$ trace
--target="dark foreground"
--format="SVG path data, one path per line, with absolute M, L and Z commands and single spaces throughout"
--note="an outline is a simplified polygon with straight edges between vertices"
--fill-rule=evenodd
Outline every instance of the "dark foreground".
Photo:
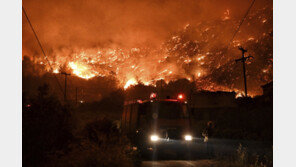
M 262 167 L 266 167 L 266 165 L 260 164 L 260 163 L 252 165 L 247 165 L 239 163 L 236 162 L 236 163 L 223 160 L 212 160 L 206 159 L 204 160 L 187 161 L 185 160 L 173 160 L 155 161 L 143 161 L 141 167 L 244 167 L 249 166 L 254 167 L 252 166 Z
M 197 139 L 189 143 L 181 144 L 180 142 L 176 141 L 158 146 L 157 148 L 149 151 L 147 149 L 145 156 L 146 160 L 192 160 L 209 159 L 206 142 L 205 144 L 202 139 Z M 256 141 L 240 140 L 218 139 L 212 139 L 211 145 L 212 149 L 211 158 L 219 158 L 227 156 L 237 156 L 237 154 L 246 154 L 260 156 L 267 156 L 272 157 L 272 142 L 262 142 Z
M 172 149 L 167 148 L 163 150 L 151 151 L 150 156 L 144 158 L 141 165 L 143 167 L 147 167 L 151 166 L 156 167 L 196 167 L 194 166 L 203 167 L 230 167 L 253 166 L 272 166 L 272 150 L 271 143 L 250 141 L 218 139 L 214 139 L 213 150 L 213 154 L 210 158 L 208 155 L 205 143 L 198 141 L 187 146 L 189 147 L 184 146 L 183 149 L 175 147 Z
M 30 96 L 23 92 L 23 127 L 23 149 L 23 166 L 42 166 L 46 167 L 57 166 L 70 167 L 97 166 L 111 167 L 116 166 L 126 167 L 139 166 L 143 159 L 143 165 L 155 164 L 153 166 L 170 164 L 178 166 L 187 166 L 181 164 L 200 164 L 208 162 L 211 163 L 222 159 L 226 165 L 217 165 L 220 166 L 232 166 L 226 163 L 238 164 L 241 166 L 255 166 L 259 163 L 268 166 L 272 166 L 272 103 L 266 108 L 267 104 L 241 107 L 245 109 L 231 112 L 219 112 L 220 117 L 213 118 L 216 125 L 215 133 L 215 138 L 211 139 L 215 161 L 206 160 L 214 156 L 207 156 L 207 147 L 202 138 L 195 138 L 191 143 L 178 147 L 178 140 L 168 143 L 169 149 L 159 150 L 149 149 L 147 156 L 143 156 L 137 152 L 141 149 L 133 149 L 129 138 L 122 134 L 115 121 L 117 116 L 121 114 L 115 112 L 123 110 L 114 104 L 122 104 L 123 102 L 111 100 L 120 95 L 116 94 L 105 100 L 100 101 L 96 105 L 86 104 L 79 107 L 69 104 L 63 105 L 57 97 L 49 93 L 49 86 L 45 84 L 38 89 L 37 95 Z M 195 122 L 197 134 L 201 134 L 199 130 L 203 129 L 203 122 L 208 122 L 207 117 L 201 119 L 200 115 L 196 115 L 197 118 Z M 107 116 L 102 113 L 115 113 Z M 206 164 L 203 166 L 218 166 Z M 234 140 L 236 139 L 245 139 L 243 140 Z
M 142 167 L 205 167 L 209 166 L 218 165 L 218 162 L 213 160 L 198 160 L 194 161 L 178 160 L 167 160 L 163 161 L 143 161 L 142 163 Z

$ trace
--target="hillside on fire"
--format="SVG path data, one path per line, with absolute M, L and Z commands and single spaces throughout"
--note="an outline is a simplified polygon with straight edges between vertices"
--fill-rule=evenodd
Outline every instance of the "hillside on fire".
M 241 54 L 237 47 L 242 46 L 248 50 L 247 54 L 252 55 L 253 59 L 247 61 L 247 74 L 249 81 L 249 94 L 253 96 L 261 94 L 260 86 L 271 81 L 273 73 L 272 62 L 273 38 L 272 1 L 258 1 L 245 19 L 243 25 L 232 41 L 232 36 L 240 22 L 244 13 L 239 9 L 243 6 L 234 0 L 224 3 L 217 1 L 211 3 L 206 1 L 197 2 L 188 0 L 182 4 L 180 0 L 174 2 L 166 1 L 161 2 L 155 1 L 138 2 L 134 1 L 119 2 L 113 1 L 117 5 L 112 6 L 112 2 L 104 1 L 100 2 L 94 1 L 80 2 L 73 1 L 69 4 L 61 2 L 57 3 L 53 1 L 36 4 L 34 0 L 27 0 L 23 3 L 29 9 L 28 13 L 46 50 L 48 61 L 44 57 L 24 16 L 23 17 L 23 60 L 26 56 L 30 61 L 44 69 L 26 70 L 30 75 L 42 74 L 46 71 L 53 73 L 59 73 L 65 70 L 75 76 L 88 80 L 95 77 L 112 77 L 116 79 L 119 87 L 126 87 L 141 82 L 147 85 L 153 85 L 162 78 L 166 83 L 173 80 L 184 78 L 196 82 L 200 89 L 216 91 L 235 91 L 239 93 L 243 93 L 242 74 L 241 64 L 234 62 Z M 248 1 L 242 1 L 243 4 L 248 4 Z
M 218 166 L 272 166 L 273 162 L 273 10 L 273 0 L 229 0 L 225 1 L 217 0 L 146 0 L 142 1 L 128 0 L 46 1 L 24 0 L 22 10 L 22 72 L 23 166 L 145 166 L 145 161 L 160 162 L 164 160 L 193 161 L 202 162 L 206 160 Z

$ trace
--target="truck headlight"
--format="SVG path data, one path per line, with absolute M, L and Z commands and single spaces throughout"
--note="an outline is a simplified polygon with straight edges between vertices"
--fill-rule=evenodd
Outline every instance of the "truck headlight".
M 153 141 L 154 142 L 159 140 L 159 137 L 156 135 L 151 135 L 150 137 L 151 141 Z
M 190 135 L 185 135 L 185 137 L 184 137 L 186 141 L 191 141 L 192 140 L 192 136 Z

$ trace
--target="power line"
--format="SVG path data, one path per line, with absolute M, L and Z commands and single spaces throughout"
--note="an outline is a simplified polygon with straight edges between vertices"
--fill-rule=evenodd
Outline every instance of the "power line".
M 253 6 L 255 2 L 255 0 L 253 0 L 250 6 L 246 12 L 239 25 L 238 26 L 238 27 L 234 33 L 232 37 L 227 46 L 227 48 L 228 48 L 231 42 L 232 42 L 239 30 L 246 18 L 250 10 Z
M 38 43 L 40 47 L 45 58 L 49 65 L 51 70 L 53 71 L 53 69 L 50 63 L 50 61 L 49 61 L 47 56 L 46 55 L 44 50 L 38 37 L 32 25 L 26 12 L 24 7 L 22 5 L 22 9 L 25 16 L 31 28 Z M 64 93 L 63 90 L 63 89 L 57 77 L 56 76 L 55 74 L 54 76 L 57 82 L 62 93 Z

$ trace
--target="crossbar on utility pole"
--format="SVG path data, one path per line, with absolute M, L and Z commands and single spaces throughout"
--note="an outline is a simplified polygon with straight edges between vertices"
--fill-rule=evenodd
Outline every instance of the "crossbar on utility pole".
M 239 49 L 240 51 L 241 49 L 242 54 L 242 58 L 238 59 L 235 60 L 235 62 L 241 61 L 242 63 L 243 69 L 244 85 L 245 90 L 245 94 L 246 98 L 248 96 L 247 93 L 247 81 L 246 74 L 245 61 L 250 58 L 254 58 L 253 56 L 249 56 L 245 57 L 245 52 L 247 52 L 247 50 L 240 46 Z
M 67 76 L 72 74 L 64 72 L 63 72 L 61 74 L 65 76 L 65 82 L 64 95 L 64 101 L 67 101 Z

